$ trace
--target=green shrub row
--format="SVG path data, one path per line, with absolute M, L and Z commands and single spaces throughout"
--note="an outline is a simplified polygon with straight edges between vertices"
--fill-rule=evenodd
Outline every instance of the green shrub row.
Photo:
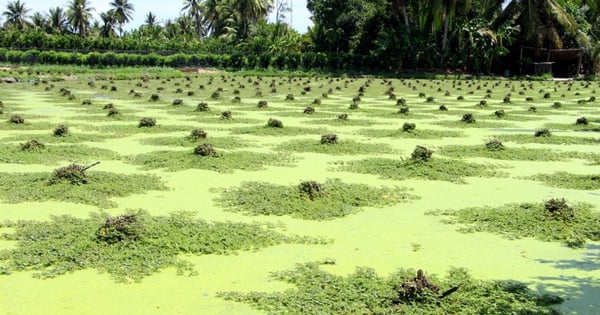
M 331 71 L 343 69 L 375 69 L 379 66 L 366 56 L 343 54 L 330 54 L 309 52 L 301 53 L 273 53 L 247 54 L 240 52 L 235 52 L 226 54 L 208 53 L 177 53 L 169 55 L 162 55 L 157 53 L 115 52 L 79 52 L 73 51 L 65 52 L 50 50 L 13 50 L 0 48 L 0 62 L 14 64 L 42 64 L 100 66 L 138 66 L 161 67 L 210 67 L 234 70 L 269 69 L 286 70 L 308 70 Z

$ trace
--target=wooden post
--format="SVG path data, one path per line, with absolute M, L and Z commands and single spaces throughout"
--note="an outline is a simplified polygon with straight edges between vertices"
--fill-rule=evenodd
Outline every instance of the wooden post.
M 519 69 L 519 74 L 522 75 L 523 73 L 522 69 L 523 65 L 523 46 L 521 46 L 520 48 L 520 52 Z
M 583 53 L 583 49 L 581 49 L 579 53 L 578 64 L 575 77 L 578 77 L 580 73 L 581 69 Z

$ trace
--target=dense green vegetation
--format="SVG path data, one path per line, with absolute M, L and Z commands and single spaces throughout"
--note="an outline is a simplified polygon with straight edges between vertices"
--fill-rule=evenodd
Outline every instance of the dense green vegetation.
M 253 223 L 254 224 L 227 222 L 207 222 L 196 217 L 194 212 L 178 212 L 165 216 L 152 216 L 143 210 L 135 210 L 119 216 L 112 217 L 105 213 L 91 213 L 89 218 L 83 219 L 65 215 L 52 217 L 50 221 L 10 221 L 0 222 L 0 228 L 13 228 L 14 232 L 0 234 L 0 239 L 17 242 L 15 248 L 0 251 L 0 274 L 7 275 L 14 271 L 36 271 L 34 277 L 51 278 L 78 270 L 91 268 L 108 273 L 117 281 L 122 282 L 139 281 L 143 278 L 169 267 L 175 267 L 178 274 L 192 276 L 203 271 L 195 270 L 192 264 L 178 257 L 182 254 L 204 255 L 213 254 L 228 254 L 243 250 L 255 250 L 283 243 L 304 243 L 317 244 L 326 242 L 316 238 L 284 235 L 277 231 L 273 225 Z
M 298 265 L 292 270 L 272 273 L 273 279 L 293 284 L 295 288 L 280 292 L 269 293 L 265 292 L 225 292 L 220 295 L 226 299 L 249 304 L 257 309 L 273 313 L 298 314 L 314 313 L 337 314 L 494 314 L 559 314 L 550 307 L 563 301 L 560 297 L 534 294 L 523 284 L 516 282 L 488 281 L 477 280 L 471 277 L 465 269 L 455 268 L 450 269 L 445 277 L 439 278 L 434 275 L 425 275 L 422 270 L 401 269 L 386 277 L 380 277 L 372 268 L 357 268 L 355 272 L 346 276 L 335 275 L 322 269 L 320 265 L 335 264 L 331 259 L 320 262 L 315 262 Z
M 17 63 L 81 64 L 94 66 L 133 65 L 182 67 L 193 66 L 239 69 L 265 69 L 351 71 L 392 71 L 423 68 L 463 69 L 476 72 L 531 71 L 533 61 L 546 61 L 545 53 L 529 49 L 522 59 L 518 48 L 523 45 L 534 48 L 584 48 L 584 67 L 591 73 L 600 73 L 600 6 L 593 1 L 571 0 L 511 0 L 504 6 L 504 0 L 445 1 L 387 0 L 365 1 L 311 0 L 306 3 L 314 25 L 301 35 L 284 22 L 290 10 L 287 1 L 260 0 L 184 1 L 180 16 L 160 23 L 156 12 L 148 12 L 142 26 L 125 31 L 124 26 L 132 21 L 134 6 L 129 0 L 114 1 L 110 9 L 94 17 L 94 9 L 88 1 L 72 0 L 64 7 L 58 6 L 34 12 L 21 0 L 10 0 L 6 6 L 0 40 L 0 62 Z M 569 65 L 562 72 L 573 75 L 578 73 L 577 58 L 571 58 Z M 275 22 L 266 22 L 269 12 L 275 17 Z
M 86 173 L 85 183 L 80 183 L 67 180 L 56 180 L 54 174 L 41 172 L 31 173 L 0 173 L 0 198 L 7 202 L 14 203 L 53 200 L 94 205 L 103 208 L 116 207 L 116 203 L 110 200 L 111 197 L 122 197 L 134 194 L 144 193 L 149 190 L 165 190 L 166 188 L 160 178 L 153 175 L 134 174 L 130 175 L 91 171 Z
M 311 220 L 323 220 L 343 217 L 359 210 L 363 207 L 380 207 L 408 201 L 417 197 L 408 193 L 406 188 L 397 187 L 393 188 L 377 188 L 362 184 L 353 184 L 343 183 L 340 179 L 328 180 L 321 184 L 315 181 L 306 181 L 299 184 L 290 186 L 276 185 L 263 182 L 244 182 L 240 187 L 224 189 L 221 193 L 221 197 L 217 199 L 218 203 L 231 211 L 237 211 L 252 215 L 286 215 Z
M 587 241 L 600 241 L 600 214 L 591 204 L 580 204 L 570 205 L 563 199 L 551 199 L 543 203 L 510 204 L 499 207 L 479 207 L 429 212 L 432 214 L 452 217 L 442 221 L 449 224 L 465 224 L 460 230 L 464 232 L 488 232 L 500 234 L 508 238 L 514 238 L 533 237 L 545 241 L 563 242 L 572 247 L 583 247 Z

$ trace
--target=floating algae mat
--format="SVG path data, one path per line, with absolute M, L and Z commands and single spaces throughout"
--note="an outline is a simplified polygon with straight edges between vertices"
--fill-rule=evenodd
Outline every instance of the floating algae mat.
M 0 165 L 0 306 L 6 314 L 238 314 L 305 313 L 365 314 L 380 313 L 475 313 L 600 314 L 597 228 L 588 228 L 598 215 L 598 134 L 589 130 L 598 124 L 597 102 L 589 102 L 598 84 L 585 82 L 436 79 L 398 79 L 363 77 L 272 77 L 220 72 L 204 74 L 161 69 L 92 69 L 53 67 L 44 70 L 0 75 L 22 77 L 21 83 L 0 85 L 0 101 L 4 101 L 0 135 L 5 155 Z M 450 212 L 469 208 L 487 222 L 459 223 L 456 217 L 427 215 L 432 211 Z M 503 143 L 506 152 L 482 152 L 491 138 Z M 565 199 L 568 207 L 561 212 L 559 203 L 547 215 L 544 201 Z M 549 221 L 526 221 L 520 230 L 511 227 L 531 213 Z M 28 145 L 27 153 L 15 150 L 33 139 L 45 146 Z M 59 124 L 69 126 L 65 136 L 52 134 Z M 522 234 L 542 227 L 553 235 Z M 15 114 L 24 118 L 23 124 L 8 121 Z M 482 223 L 497 223 L 501 227 L 481 229 Z M 95 160 L 102 164 L 80 173 Z M 541 90 L 550 92 L 550 99 L 543 99 Z M 545 127 L 551 132 L 534 136 Z M 498 210 L 498 215 L 489 215 L 486 210 Z M 478 233 L 462 233 L 466 227 Z

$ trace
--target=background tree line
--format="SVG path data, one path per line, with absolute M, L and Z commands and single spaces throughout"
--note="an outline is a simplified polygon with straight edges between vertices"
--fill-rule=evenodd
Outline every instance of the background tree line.
M 585 48 L 586 68 L 600 73 L 600 3 L 595 0 L 308 0 L 307 6 L 314 24 L 305 35 L 299 34 L 283 22 L 288 11 L 287 0 L 183 0 L 180 17 L 160 21 L 154 12 L 148 12 L 143 25 L 125 32 L 124 26 L 131 22 L 135 7 L 127 0 L 112 0 L 109 11 L 99 13 L 99 20 L 93 19 L 94 9 L 87 0 L 70 0 L 63 6 L 50 7 L 47 12 L 32 12 L 22 0 L 9 1 L 1 16 L 0 47 L 22 49 L 57 50 L 158 52 L 159 56 L 166 53 L 248 55 L 240 65 L 244 67 L 276 67 L 278 63 L 290 61 L 291 65 L 284 64 L 282 68 L 294 68 L 314 63 L 303 60 L 302 54 L 307 54 L 307 60 L 321 60 L 315 64 L 359 70 L 396 71 L 406 69 L 435 68 L 449 68 L 480 72 L 498 71 L 506 67 L 506 56 L 522 45 L 539 48 Z M 286 56 L 283 61 L 256 62 L 264 54 Z M 275 11 L 276 22 L 267 23 L 267 15 Z

